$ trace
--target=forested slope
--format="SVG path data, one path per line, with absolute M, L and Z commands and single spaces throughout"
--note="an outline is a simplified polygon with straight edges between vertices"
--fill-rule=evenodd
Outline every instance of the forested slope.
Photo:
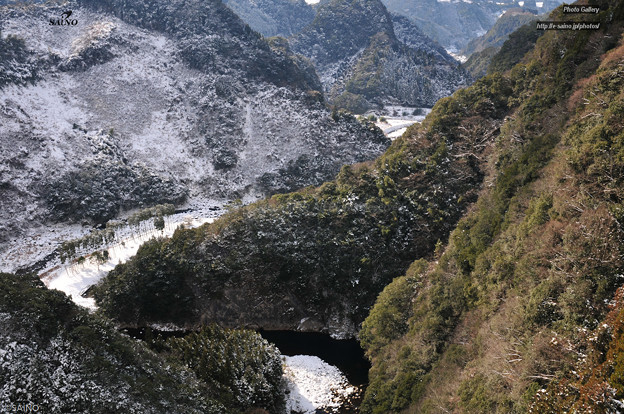
M 439 240 L 444 240 L 469 203 L 474 201 L 485 172 L 485 162 L 509 108 L 504 95 L 511 93 L 511 83 L 499 76 L 486 79 L 450 98 L 441 101 L 422 127 L 417 127 L 400 139 L 377 161 L 343 168 L 337 179 L 322 186 L 272 198 L 231 212 L 212 225 L 178 232 L 169 240 L 158 240 L 143 246 L 134 259 L 112 271 L 95 291 L 96 300 L 108 314 L 126 323 L 169 322 L 194 325 L 203 320 L 218 321 L 227 325 L 262 326 L 266 328 L 327 330 L 339 336 L 354 335 L 376 296 L 387 283 L 404 272 L 413 258 L 430 254 Z
M 0 274 L 0 404 L 3 412 L 90 413 L 192 413 L 237 414 L 258 407 L 277 413 L 284 404 L 281 360 L 278 350 L 253 332 L 226 330 L 213 326 L 184 338 L 141 342 L 120 334 L 109 320 L 93 315 L 75 304 L 63 293 L 47 289 L 35 275 Z M 148 349 L 147 343 L 159 352 Z
M 156 241 L 141 249 L 135 259 L 115 269 L 96 290 L 96 300 L 107 314 L 131 324 L 171 320 L 191 324 L 215 320 L 225 324 L 324 330 L 343 336 L 356 332 L 374 297 L 385 286 L 358 334 L 373 364 L 362 410 L 366 413 L 415 412 L 561 412 L 573 406 L 605 412 L 616 407 L 622 394 L 620 296 L 615 296 L 624 275 L 623 183 L 624 175 L 624 84 L 623 5 L 616 1 L 602 1 L 599 31 L 551 31 L 540 37 L 526 56 L 506 52 L 500 60 L 504 73 L 495 72 L 449 98 L 440 100 L 423 123 L 411 128 L 376 162 L 344 168 L 336 181 L 235 210 L 213 224 L 194 230 L 181 230 L 170 240 Z M 551 18 L 571 19 L 556 10 Z
M 605 412 L 616 409 L 622 396 L 618 314 L 621 304 L 605 319 L 623 274 L 622 184 L 624 168 L 622 155 L 623 59 L 622 30 L 623 6 L 617 2 L 602 2 L 602 30 L 582 33 L 550 32 L 539 39 L 534 50 L 503 77 L 514 85 L 508 100 L 518 102 L 518 108 L 506 119 L 489 162 L 491 169 L 478 201 L 453 232 L 443 253 L 434 261 L 415 262 L 404 277 L 397 279 L 383 291 L 359 335 L 373 364 L 363 412 L 377 413 L 396 412 L 409 407 L 409 412 L 565 412 L 573 407 L 583 412 Z

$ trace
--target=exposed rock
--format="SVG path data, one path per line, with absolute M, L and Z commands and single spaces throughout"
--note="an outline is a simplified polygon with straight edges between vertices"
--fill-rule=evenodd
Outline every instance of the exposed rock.
M 285 191 L 331 179 L 343 164 L 366 160 L 376 156 L 390 143 L 379 130 L 363 125 L 351 117 L 332 117 L 324 102 L 318 78 L 308 60 L 293 55 L 283 42 L 275 41 L 269 44 L 219 1 L 84 1 L 55 4 L 16 5 L 0 7 L 3 55 L 9 56 L 9 66 L 0 60 L 0 176 L 0 185 L 6 192 L 0 213 L 0 241 L 20 234 L 29 227 L 58 220 L 102 222 L 125 210 L 165 202 L 201 205 L 210 200 L 259 197 L 273 191 Z M 57 19 L 68 9 L 76 25 L 50 26 L 49 19 Z M 291 167 L 305 159 L 305 169 Z
M 391 16 L 379 0 L 360 0 L 356 1 L 334 0 L 319 6 L 317 15 L 312 23 L 301 32 L 290 39 L 293 50 L 308 57 L 314 62 L 324 88 L 333 104 L 358 113 L 387 104 L 397 104 L 411 106 L 432 106 L 438 99 L 450 95 L 453 91 L 469 82 L 469 77 L 448 54 L 420 31 L 407 18 Z M 395 25 L 400 28 L 401 37 L 407 44 L 398 39 L 394 29 Z
M 299 32 L 314 19 L 315 13 L 315 8 L 311 5 L 307 4 L 304 0 L 257 0 L 253 1 L 245 0 L 225 0 L 224 3 L 229 7 L 244 21 L 253 29 L 265 36 L 282 36 L 287 37 Z

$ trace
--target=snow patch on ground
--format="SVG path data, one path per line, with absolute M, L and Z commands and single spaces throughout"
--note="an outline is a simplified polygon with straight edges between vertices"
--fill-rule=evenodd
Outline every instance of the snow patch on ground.
M 422 122 L 431 109 L 427 108 L 417 108 L 421 110 L 421 115 L 413 115 L 414 108 L 398 106 L 386 106 L 380 113 L 381 115 L 375 125 L 380 128 L 386 136 L 393 140 L 401 136 L 409 126 L 418 122 Z M 384 122 L 380 121 L 382 115 L 384 118 Z
M 121 163 L 188 191 L 187 205 L 192 208 L 197 204 L 234 198 L 252 201 L 286 182 L 281 172 L 300 159 L 311 159 L 311 172 L 302 171 L 302 184 L 318 184 L 333 177 L 343 165 L 375 158 L 383 152 L 388 142 L 351 120 L 334 121 L 325 105 L 310 103 L 304 92 L 245 77 L 245 71 L 218 66 L 214 71 L 193 69 L 180 56 L 182 48 L 203 44 L 204 40 L 199 38 L 187 44 L 176 37 L 134 26 L 112 16 L 76 6 L 72 15 L 81 23 L 61 29 L 46 24 L 50 13 L 64 9 L 34 4 L 0 12 L 3 36 L 12 35 L 24 37 L 27 45 L 41 61 L 38 82 L 21 85 L 8 85 L 0 91 L 0 181 L 11 184 L 0 202 L 0 271 L 12 272 L 47 260 L 62 241 L 78 238 L 89 232 L 91 219 L 81 224 L 52 224 L 53 220 L 67 213 L 48 188 L 64 176 L 106 164 L 99 162 Z M 115 151 L 93 145 L 92 136 L 108 134 Z M 101 57 L 81 54 L 96 44 L 104 52 Z M 136 199 L 117 211 L 143 207 Z M 275 176 L 268 189 L 264 174 Z M 100 204 L 96 198 L 83 202 L 92 205 Z M 85 67 L 72 69 L 71 60 Z M 209 33 L 216 39 L 227 34 Z
M 170 237 L 180 225 L 189 228 L 197 227 L 208 222 L 214 222 L 214 218 L 197 217 L 187 214 L 177 214 L 172 216 L 165 217 L 165 226 L 163 230 L 152 229 L 139 234 L 135 233 L 128 235 L 112 246 L 108 248 L 109 259 L 103 263 L 98 263 L 93 256 L 87 256 L 81 264 L 75 261 L 68 264 L 58 265 L 43 271 L 40 275 L 41 279 L 48 288 L 62 291 L 72 298 L 75 303 L 90 309 L 96 309 L 94 298 L 86 298 L 81 295 L 90 287 L 94 285 L 118 264 L 125 262 L 135 255 L 141 245 L 152 238 L 163 237 Z
M 316 356 L 298 355 L 292 357 L 282 356 L 284 363 L 284 376 L 287 386 L 287 413 L 315 414 L 319 408 L 331 412 L 340 408 L 344 400 L 357 391 L 357 388 L 349 384 L 346 378 L 337 367 L 328 364 Z
M 447 50 L 447 53 L 451 56 L 457 61 L 461 63 L 465 63 L 468 59 L 468 57 L 464 55 L 462 55 L 458 53 Z M 478 37 L 482 35 L 483 34 L 475 36 L 476 37 Z

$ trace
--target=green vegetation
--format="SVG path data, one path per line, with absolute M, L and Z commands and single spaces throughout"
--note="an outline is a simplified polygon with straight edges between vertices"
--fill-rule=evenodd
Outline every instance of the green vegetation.
M 46 289 L 37 277 L 29 275 L 0 274 L 0 332 L 0 347 L 2 354 L 0 404 L 6 407 L 30 402 L 38 405 L 41 411 L 53 413 L 84 412 L 105 414 L 121 410 L 126 413 L 159 413 L 168 412 L 238 414 L 254 408 L 264 408 L 273 411 L 283 405 L 281 382 L 282 369 L 278 351 L 254 332 L 224 330 L 214 326 L 183 338 L 171 339 L 154 347 L 159 353 L 152 352 L 141 342 L 120 334 L 107 319 L 91 314 L 76 305 L 63 293 Z
M 333 104 L 336 108 L 340 108 L 345 109 L 355 114 L 360 114 L 364 113 L 368 109 L 370 105 L 366 99 L 361 95 L 345 91 L 340 95 L 333 99 Z
M 499 51 L 493 56 L 487 69 L 487 73 L 490 74 L 497 72 L 503 72 L 510 69 L 519 62 L 526 53 L 533 49 L 537 40 L 543 33 L 542 31 L 537 31 L 535 27 L 535 23 L 529 23 L 510 34 L 508 39 L 504 42 Z
M 624 272 L 624 134 L 623 35 L 624 4 L 614 1 L 602 3 L 601 30 L 594 33 L 547 32 L 526 55 L 524 42 L 516 51 L 513 45 L 531 37 L 521 28 L 497 57 L 497 70 L 449 98 L 440 100 L 422 124 L 413 126 L 375 162 L 343 168 L 336 180 L 231 211 L 215 223 L 193 230 L 178 230 L 170 240 L 158 240 L 144 246 L 133 260 L 116 268 L 95 290 L 95 297 L 105 313 L 125 323 L 174 322 L 193 324 L 209 320 L 231 325 L 251 324 L 295 327 L 306 316 L 332 332 L 352 333 L 363 319 L 360 338 L 373 365 L 362 407 L 363 413 L 434 412 L 499 413 L 588 411 L 609 412 L 624 393 L 622 366 L 622 276 Z M 615 294 L 614 308 L 608 307 Z
M 370 100 L 378 98 L 381 93 L 381 73 L 383 69 L 382 65 L 392 51 L 392 47 L 396 45 L 396 40 L 385 32 L 374 34 L 371 39 L 369 45 L 357 63 L 352 75 L 346 84 L 346 91 L 352 93 L 361 95 Z
M 306 316 L 331 329 L 352 334 L 365 317 L 376 296 L 391 280 L 405 272 L 413 258 L 432 254 L 437 240 L 445 240 L 469 202 L 474 201 L 483 175 L 482 153 L 495 141 L 499 125 L 508 110 L 505 95 L 512 86 L 501 76 L 484 79 L 472 88 L 440 102 L 422 127 L 415 124 L 406 138 L 396 140 L 387 152 L 374 163 L 343 168 L 336 180 L 319 187 L 282 195 L 230 212 L 213 224 L 196 229 L 177 231 L 171 239 L 151 242 L 141 248 L 134 259 L 116 268 L 93 290 L 96 301 L 108 315 L 125 323 L 172 322 L 194 324 L 203 319 L 235 326 L 243 320 L 276 327 L 295 326 Z M 463 114 L 457 113 L 456 108 L 462 108 Z
M 477 52 L 473 53 L 466 62 L 463 63 L 462 66 L 465 70 L 469 72 L 474 79 L 478 79 L 486 75 L 488 67 L 492 59 L 498 52 L 500 48 L 493 47 L 489 47 Z
M 261 407 L 271 412 L 278 412 L 284 408 L 284 397 L 282 387 L 282 363 L 279 351 L 256 333 L 251 331 L 233 330 L 225 330 L 215 325 L 202 328 L 198 333 L 192 333 L 181 338 L 171 338 L 156 345 L 173 361 L 180 361 L 191 370 L 210 387 L 213 395 L 228 406 L 244 411 L 253 407 Z
M 606 33 L 592 38 L 552 32 L 541 37 L 535 50 L 503 77 L 514 85 L 507 101 L 519 105 L 503 125 L 491 158 L 490 181 L 472 210 L 457 224 L 439 261 L 426 265 L 417 261 L 418 271 L 396 279 L 383 291 L 365 322 L 360 336 L 373 365 L 362 409 L 365 413 L 454 411 L 470 413 L 545 412 L 592 411 L 605 412 L 617 405 L 614 399 L 620 393 L 617 339 L 599 347 L 601 354 L 610 346 L 612 356 L 604 366 L 600 357 L 586 362 L 582 356 L 589 343 L 578 334 L 599 327 L 624 272 L 624 230 L 620 225 L 624 157 L 620 156 L 623 127 L 619 110 L 624 98 L 620 72 L 624 46 L 613 49 L 612 37 L 621 38 L 621 23 L 605 27 Z M 574 372 L 577 366 L 585 367 L 580 379 Z M 569 51 L 556 57 L 552 49 Z M 621 3 L 612 13 L 622 15 Z

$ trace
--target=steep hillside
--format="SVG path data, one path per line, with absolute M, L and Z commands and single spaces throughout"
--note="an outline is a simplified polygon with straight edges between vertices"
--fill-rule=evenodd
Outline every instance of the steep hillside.
M 335 176 L 342 164 L 374 158 L 390 143 L 380 132 L 347 116 L 332 116 L 326 107 L 317 77 L 309 63 L 283 48 L 274 49 L 219 1 L 83 1 L 56 4 L 4 6 L 0 8 L 0 55 L 9 57 L 0 63 L 0 183 L 4 196 L 0 202 L 0 244 L 15 239 L 30 227 L 62 221 L 101 223 L 128 209 L 166 202 L 196 207 L 212 200 L 259 196 L 321 182 Z M 48 24 L 69 9 L 75 25 L 56 26 Z
M 473 53 L 463 64 L 462 62 L 462 67 L 475 79 L 479 79 L 487 74 L 487 70 L 490 64 L 492 59 L 496 56 L 499 50 L 498 47 L 491 46 L 478 52 Z
M 581 33 L 562 31 L 545 33 L 521 63 L 501 76 L 514 86 L 506 99 L 519 105 L 505 120 L 495 149 L 490 158 L 486 184 L 476 204 L 460 222 L 435 260 L 415 262 L 406 273 L 384 289 L 359 335 L 373 363 L 363 409 L 364 413 L 419 412 L 509 413 L 612 412 L 619 409 L 622 392 L 619 338 L 621 295 L 616 296 L 615 309 L 607 316 L 614 295 L 623 282 L 624 260 L 624 231 L 621 220 L 622 184 L 624 178 L 622 156 L 623 57 L 624 7 L 620 1 L 601 2 L 601 30 Z M 566 21 L 570 16 L 555 12 L 553 17 Z M 481 79 L 500 78 L 499 73 Z
M 519 28 L 514 32 L 510 34 L 508 39 L 503 44 L 499 51 L 491 58 L 487 67 L 487 73 L 490 74 L 507 71 L 515 65 L 529 52 L 533 49 L 539 37 L 543 35 L 545 31 L 537 31 L 532 23 Z
M 287 37 L 297 33 L 300 31 L 313 20 L 316 13 L 314 7 L 308 4 L 303 0 L 258 0 L 254 1 L 242 0 L 225 0 L 224 3 L 229 7 L 244 21 L 254 30 L 268 37 L 273 36 L 280 36 Z
M 489 75 L 437 104 L 422 125 L 411 127 L 377 162 L 343 169 L 336 181 L 230 212 L 211 226 L 177 232 L 172 240 L 150 243 L 131 262 L 114 270 L 95 292 L 103 311 L 125 322 L 216 320 L 226 324 L 264 326 L 277 319 L 279 326 L 344 334 L 355 332 L 373 294 L 389 281 L 363 324 L 359 337 L 373 363 L 362 411 L 366 413 L 421 412 L 561 412 L 574 407 L 583 412 L 606 412 L 619 406 L 622 393 L 620 293 L 624 271 L 624 230 L 622 226 L 624 163 L 622 154 L 624 93 L 624 4 L 616 0 L 600 2 L 600 31 L 550 31 L 538 39 L 535 47 L 510 70 Z M 562 20 L 571 19 L 557 10 L 551 17 Z M 182 309 L 173 316 L 161 309 Z M 511 54 L 500 61 L 510 65 Z
M 500 67 L 500 62 L 505 56 L 507 51 L 516 56 L 514 64 L 529 50 L 533 47 L 537 38 L 544 33 L 536 30 L 535 23 L 540 17 L 534 14 L 515 9 L 511 9 L 501 16 L 493 27 L 484 35 L 471 41 L 460 53 L 470 58 L 462 65 L 475 79 L 484 76 L 487 72 L 490 64 L 509 37 L 514 37 L 505 47 L 505 51 L 496 57 L 493 72 L 507 69 L 512 66 Z M 517 30 L 522 26 L 522 30 Z M 523 47 L 520 43 L 524 43 Z
M 47 290 L 36 277 L 0 273 L 0 402 L 3 412 L 90 413 L 108 414 L 119 411 L 126 413 L 239 413 L 254 407 L 278 412 L 283 403 L 281 383 L 282 368 L 279 353 L 255 332 L 227 331 L 212 327 L 184 339 L 175 339 L 159 345 L 161 353 L 152 352 L 142 343 L 119 334 L 108 320 L 89 314 L 60 292 Z
M 397 39 L 392 18 L 380 0 L 333 0 L 319 6 L 315 20 L 300 33 L 290 39 L 293 51 L 307 56 L 314 64 L 331 103 L 358 113 L 387 104 L 397 104 L 411 106 L 432 106 L 438 99 L 449 95 L 458 88 L 468 83 L 468 76 L 448 55 L 424 35 L 415 31 L 408 21 L 398 18 L 401 36 L 408 39 L 415 47 L 408 46 Z
M 418 51 L 426 52 L 439 58 L 454 63 L 455 59 L 446 52 L 445 49 L 432 39 L 426 35 L 424 33 L 413 20 L 405 16 L 396 14 L 391 14 L 394 31 L 397 39 L 409 47 Z
M 512 9 L 505 12 L 488 31 L 484 35 L 470 41 L 460 52 L 460 54 L 468 57 L 489 47 L 493 47 L 500 48 L 512 32 L 516 31 L 520 27 L 535 22 L 539 17 L 533 13 L 525 11 L 521 9 Z
M 176 232 L 172 239 L 154 241 L 141 248 L 134 259 L 112 271 L 95 290 L 96 301 L 108 315 L 130 325 L 158 322 L 172 322 L 193 326 L 202 321 L 216 321 L 227 326 L 249 326 L 270 329 L 291 329 L 327 331 L 336 336 L 354 336 L 378 293 L 389 281 L 403 273 L 413 259 L 432 253 L 438 241 L 444 240 L 469 203 L 474 201 L 484 174 L 484 162 L 499 133 L 499 128 L 509 109 L 504 97 L 513 86 L 502 78 L 489 78 L 471 88 L 442 101 L 424 128 L 413 128 L 412 133 L 395 141 L 388 151 L 374 163 L 343 168 L 336 181 L 288 195 L 277 195 L 268 200 L 235 210 L 209 226 Z
M 324 73 L 327 66 L 354 55 L 366 47 L 374 35 L 378 33 L 385 33 L 394 37 L 393 27 L 391 17 L 381 2 L 373 0 L 360 0 L 354 1 L 332 0 L 319 7 L 313 22 L 300 33 L 290 40 L 293 50 L 311 57 L 320 73 Z

